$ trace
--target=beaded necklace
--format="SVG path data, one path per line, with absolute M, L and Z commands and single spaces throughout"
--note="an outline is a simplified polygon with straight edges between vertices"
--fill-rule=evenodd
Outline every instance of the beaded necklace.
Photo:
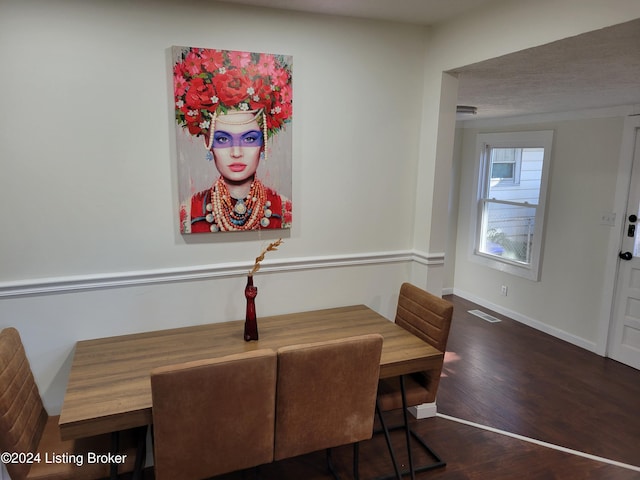
M 222 177 L 219 177 L 211 188 L 210 195 L 211 203 L 206 205 L 208 213 L 206 219 L 211 225 L 211 232 L 220 231 L 249 230 L 268 226 L 271 213 L 268 207 L 270 206 L 266 196 L 266 190 L 263 184 L 256 179 L 252 182 L 249 192 L 245 198 L 237 199 L 232 198 Z

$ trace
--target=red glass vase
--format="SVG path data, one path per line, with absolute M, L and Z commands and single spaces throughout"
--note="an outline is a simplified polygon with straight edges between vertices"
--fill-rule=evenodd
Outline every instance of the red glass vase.
M 247 282 L 245 289 L 245 295 L 247 303 L 246 306 L 246 313 L 244 329 L 244 337 L 245 341 L 258 340 L 258 333 L 255 303 L 255 298 L 257 295 L 257 288 L 253 284 L 253 279 L 252 275 L 248 275 Z

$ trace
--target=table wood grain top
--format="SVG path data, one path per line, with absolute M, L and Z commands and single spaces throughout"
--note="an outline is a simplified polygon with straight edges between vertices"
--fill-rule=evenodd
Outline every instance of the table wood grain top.
M 76 345 L 59 423 L 62 439 L 71 439 L 152 424 L 151 405 L 150 371 L 155 367 L 267 348 L 275 350 L 283 346 L 336 339 L 371 333 L 380 333 L 384 339 L 381 360 L 380 378 L 385 378 L 429 369 L 443 361 L 443 353 L 388 320 L 366 306 L 352 306 L 258 318 L 259 341 L 245 342 L 243 338 L 244 320 L 199 325 L 90 340 L 80 341 Z

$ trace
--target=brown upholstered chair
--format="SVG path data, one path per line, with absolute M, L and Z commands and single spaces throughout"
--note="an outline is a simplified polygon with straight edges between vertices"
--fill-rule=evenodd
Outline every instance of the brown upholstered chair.
M 381 335 L 371 334 L 331 341 L 284 347 L 278 349 L 278 372 L 274 461 L 326 449 L 329 469 L 337 479 L 331 460 L 331 448 L 354 443 L 354 477 L 358 479 L 358 442 L 372 437 L 375 412 L 376 391 L 379 374 L 379 366 L 383 339 Z
M 424 441 L 409 428 L 407 420 L 406 408 L 435 401 L 443 364 L 443 359 L 437 367 L 431 370 L 410 375 L 380 380 L 378 387 L 378 404 L 380 421 L 384 422 L 381 412 L 399 409 L 403 409 L 404 423 L 401 428 L 405 429 L 406 433 L 410 470 L 417 471 L 424 471 L 446 465 L 438 455 L 429 448 Z M 445 352 L 450 329 L 453 311 L 453 305 L 449 302 L 409 283 L 404 283 L 401 287 L 398 302 L 395 323 L 417 336 L 441 351 Z M 416 468 L 413 466 L 410 437 L 414 436 L 436 461 L 432 463 Z M 402 393 L 402 387 L 405 391 L 404 399 Z M 394 456 L 391 446 L 390 453 Z
M 206 478 L 237 470 L 242 470 L 273 461 L 275 398 L 277 363 L 276 354 L 271 350 L 257 350 L 251 352 L 157 368 L 151 371 L 152 404 L 155 474 L 156 480 L 185 480 Z
M 0 333 L 0 452 L 23 453 L 34 456 L 39 455 L 40 461 L 31 463 L 7 463 L 6 468 L 12 480 L 34 479 L 61 480 L 92 480 L 110 476 L 110 465 L 103 463 L 87 463 L 87 453 L 109 454 L 111 447 L 111 438 L 109 434 L 77 440 L 61 441 L 58 424 L 59 416 L 49 416 L 44 407 L 19 334 L 15 328 L 5 328 Z M 126 462 L 118 467 L 120 473 L 134 471 L 136 459 L 136 443 L 132 432 L 126 432 L 120 437 L 120 453 L 126 456 Z M 47 463 L 45 455 L 49 455 L 50 459 L 53 453 L 70 455 L 64 463 Z

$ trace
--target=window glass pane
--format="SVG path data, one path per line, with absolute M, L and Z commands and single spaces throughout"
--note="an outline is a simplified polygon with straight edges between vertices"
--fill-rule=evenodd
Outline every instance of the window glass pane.
M 508 205 L 487 201 L 485 207 L 483 218 L 484 222 L 483 234 L 480 250 L 483 253 L 497 256 L 518 262 L 530 264 L 535 222 L 536 207 Z
M 544 148 L 491 148 L 492 171 L 487 194 L 487 198 L 523 203 L 527 202 L 535 205 L 539 203 L 544 153 Z M 518 181 L 514 183 L 516 172 L 510 177 L 496 177 L 493 173 L 493 168 L 502 168 L 509 163 L 498 164 L 497 159 L 504 162 L 512 160 L 513 169 L 519 168 L 519 176 Z M 511 178 L 507 183 L 499 178 Z
M 491 178 L 494 179 L 514 179 L 514 170 L 515 164 L 511 163 L 492 163 Z

